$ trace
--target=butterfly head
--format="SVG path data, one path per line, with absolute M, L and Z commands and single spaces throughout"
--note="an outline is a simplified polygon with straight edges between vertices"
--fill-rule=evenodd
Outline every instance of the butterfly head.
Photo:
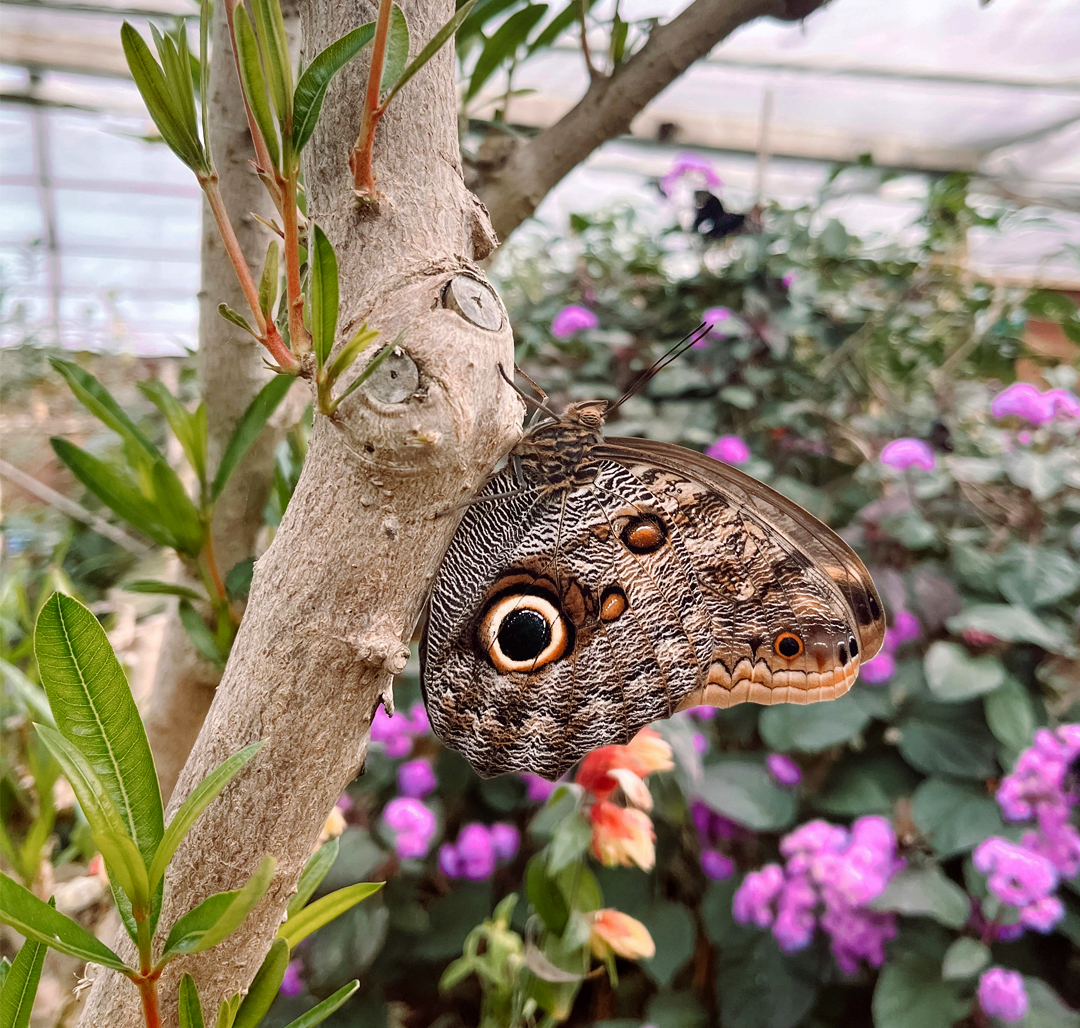
M 606 400 L 587 400 L 567 405 L 560 420 L 592 430 L 600 430 L 603 426 L 611 403 Z

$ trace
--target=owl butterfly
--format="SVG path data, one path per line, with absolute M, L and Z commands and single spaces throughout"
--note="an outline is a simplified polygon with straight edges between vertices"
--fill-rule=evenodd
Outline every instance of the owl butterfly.
M 421 649 L 422 687 L 431 724 L 443 742 L 464 754 L 481 776 L 530 771 L 554 781 L 589 751 L 603 745 L 628 742 L 644 725 L 695 705 L 809 703 L 839 698 L 853 685 L 861 662 L 878 653 L 886 627 L 878 594 L 862 561 L 834 532 L 791 501 L 733 467 L 686 448 L 638 438 L 603 438 L 603 423 L 616 405 L 603 400 L 571 403 L 560 416 L 539 405 L 548 418 L 530 426 L 507 460 L 467 508 L 434 583 Z

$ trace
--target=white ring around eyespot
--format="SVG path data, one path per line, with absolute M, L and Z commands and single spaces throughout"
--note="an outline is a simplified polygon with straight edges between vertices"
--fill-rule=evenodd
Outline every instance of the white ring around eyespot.
M 562 616 L 555 606 L 545 597 L 527 593 L 517 593 L 504 596 L 491 606 L 486 613 L 479 630 L 481 644 L 488 653 L 496 669 L 501 673 L 520 671 L 532 671 L 559 658 L 564 654 L 568 641 L 568 634 Z M 512 612 L 520 609 L 529 609 L 537 612 L 548 622 L 551 638 L 549 643 L 537 657 L 523 661 L 513 661 L 504 654 L 498 640 L 498 634 L 504 619 Z

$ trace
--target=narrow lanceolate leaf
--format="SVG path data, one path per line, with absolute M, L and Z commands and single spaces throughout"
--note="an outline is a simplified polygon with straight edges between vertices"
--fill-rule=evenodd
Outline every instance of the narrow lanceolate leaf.
M 387 94 L 400 77 L 408 63 L 410 41 L 408 25 L 404 14 L 396 3 L 392 5 L 383 70 L 380 85 L 380 96 Z
M 208 168 L 213 166 L 212 154 L 210 150 L 209 115 L 209 31 L 212 14 L 212 0 L 200 0 L 199 25 L 199 94 L 202 134 Z
M 310 315 L 313 349 L 319 370 L 323 367 L 333 347 L 338 319 L 339 289 L 337 260 L 332 246 L 323 231 L 317 224 L 313 224 L 309 253 L 311 262 L 310 285 Z
M 66 954 L 102 965 L 127 974 L 132 973 L 119 956 L 83 927 L 42 901 L 5 874 L 0 873 L 0 921 L 9 925 L 28 939 L 43 943 Z
M 199 141 L 194 95 L 194 79 L 192 73 L 191 56 L 188 50 L 186 34 L 183 28 L 176 32 L 163 35 L 152 22 L 150 27 L 158 52 L 172 102 L 172 108 L 183 129 L 189 145 L 197 152 Z
M 192 976 L 185 972 L 180 980 L 179 991 L 178 1014 L 179 1028 L 205 1028 L 200 1001 L 196 985 Z
M 277 937 L 287 941 L 291 950 L 302 940 L 364 899 L 381 889 L 384 883 L 358 883 L 331 893 L 308 905 L 284 922 L 278 930 Z
M 196 601 L 206 601 L 206 596 L 191 588 L 179 584 L 152 580 L 136 580 L 122 585 L 123 590 L 137 593 L 173 595 Z
M 295 380 L 292 376 L 280 375 L 270 380 L 258 393 L 239 420 L 226 446 L 210 490 L 211 501 L 215 501 L 220 495 L 231 476 L 256 440 Z
M 494 33 L 488 41 L 476 62 L 470 80 L 466 96 L 466 101 L 475 96 L 490 77 L 504 61 L 515 54 L 519 47 L 526 43 L 529 33 L 547 12 L 547 4 L 531 4 L 507 19 Z
M 406 68 L 383 100 L 383 105 L 387 104 L 414 75 L 434 56 L 456 31 L 475 5 L 476 0 L 467 0 L 456 12 L 435 34 L 429 42 L 425 45 L 417 56 Z
M 374 372 L 397 348 L 397 343 L 395 339 L 395 343 L 386 344 L 353 380 L 333 404 L 333 409 L 337 408 L 344 399 L 363 384 Z
M 276 866 L 276 859 L 265 856 L 242 889 L 212 895 L 175 923 L 169 933 L 159 963 L 163 964 L 178 956 L 204 951 L 223 941 L 238 927 L 266 892 Z
M 78 400 L 96 417 L 127 441 L 131 442 L 143 449 L 150 458 L 160 457 L 161 453 L 145 434 L 139 429 L 110 393 L 93 375 L 71 362 L 54 357 L 49 359 L 52 367 L 62 375 Z
M 52 436 L 50 443 L 59 458 L 73 473 L 80 482 L 106 504 L 109 508 L 139 531 L 161 545 L 175 548 L 177 540 L 161 522 L 158 512 L 129 477 L 118 472 L 109 465 L 64 439 Z
M 121 29 L 121 42 L 130 71 L 150 115 L 165 142 L 181 161 L 198 174 L 205 174 L 208 170 L 201 147 L 185 130 L 183 119 L 174 108 L 174 102 L 164 74 L 144 40 L 129 23 L 124 22 Z
M 354 979 L 312 1008 L 300 1017 L 289 1023 L 285 1028 L 312 1028 L 321 1023 L 339 1008 L 359 987 L 359 981 Z
M 150 888 L 156 888 L 179 844 L 198 817 L 236 774 L 245 766 L 264 745 L 264 741 L 259 741 L 244 748 L 225 760 L 199 783 L 177 810 L 165 831 L 160 845 L 149 870 Z
M 126 830 L 148 866 L 164 832 L 162 804 L 155 767 L 146 734 L 123 671 L 99 622 L 85 606 L 68 596 L 55 592 L 44 605 L 37 619 L 34 642 L 40 674 L 59 732 L 82 753 L 111 796 Z
M 218 667 L 223 667 L 225 662 L 224 656 L 218 648 L 213 634 L 209 629 L 198 612 L 187 599 L 180 599 L 177 610 L 178 616 L 189 638 L 196 649 L 206 660 Z
M 156 508 L 165 525 L 175 540 L 175 548 L 185 555 L 194 558 L 200 554 L 204 543 L 205 528 L 197 510 L 176 473 L 164 459 L 158 459 L 152 467 L 151 478 Z
M 339 841 L 335 838 L 320 846 L 308 861 L 303 870 L 297 886 L 297 891 L 288 902 L 286 910 L 287 917 L 292 918 L 305 906 L 335 862 L 339 851 Z
M 0 994 L 0 1028 L 28 1028 L 32 1007 L 39 983 L 47 945 L 41 942 L 26 940 L 10 966 Z
M 367 329 L 366 322 L 340 350 L 331 363 L 328 369 L 328 377 L 332 384 L 348 369 L 359 355 L 377 337 L 379 332 Z
M 200 482 L 205 481 L 206 469 L 206 445 L 205 434 L 200 432 L 199 421 L 199 411 L 190 414 L 162 382 L 155 380 L 137 384 L 140 390 L 163 414 Z
M 258 36 L 265 64 L 266 79 L 271 100 L 284 132 L 292 117 L 293 90 L 292 71 L 287 38 L 279 0 L 253 0 L 253 9 Z
M 356 28 L 329 45 L 316 56 L 300 77 L 294 94 L 293 143 L 294 152 L 298 155 L 310 138 L 316 125 L 327 88 L 333 76 L 374 37 L 374 21 Z
M 275 939 L 250 985 L 233 1022 L 233 1028 L 257 1028 L 276 997 L 282 983 L 289 960 L 290 951 L 287 943 L 280 939 Z
M 245 331 L 257 339 L 258 335 L 254 328 L 250 325 L 244 317 L 224 303 L 220 303 L 218 307 L 219 316 Z
M 235 9 L 234 24 L 242 87 L 258 131 L 263 137 L 272 163 L 278 169 L 280 162 L 280 150 L 277 127 L 271 110 L 260 60 L 258 44 L 245 7 L 241 4 Z M 268 173 L 275 169 L 262 169 Z
M 279 289 L 279 249 L 276 241 L 271 241 L 268 247 L 259 287 L 259 303 L 260 309 L 268 322 L 273 320 L 273 312 Z

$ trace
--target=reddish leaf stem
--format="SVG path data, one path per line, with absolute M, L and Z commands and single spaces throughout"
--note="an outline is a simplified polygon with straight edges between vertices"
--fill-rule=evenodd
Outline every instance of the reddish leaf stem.
M 297 170 L 290 169 L 288 177 L 277 181 L 283 193 L 281 206 L 286 272 L 286 288 L 289 330 L 292 349 L 295 354 L 308 353 L 311 348 L 310 335 L 303 322 L 304 297 L 301 289 L 297 195 Z
M 139 989 L 143 1008 L 146 1028 L 161 1028 L 161 1020 L 158 997 L 157 983 L 160 972 L 141 976 L 135 981 Z
M 350 157 L 350 167 L 353 173 L 355 189 L 359 195 L 371 199 L 375 198 L 375 185 L 372 164 L 374 136 L 377 125 L 386 109 L 380 105 L 380 93 L 387 46 L 392 5 L 392 0 L 380 0 L 364 107 L 359 135 Z

